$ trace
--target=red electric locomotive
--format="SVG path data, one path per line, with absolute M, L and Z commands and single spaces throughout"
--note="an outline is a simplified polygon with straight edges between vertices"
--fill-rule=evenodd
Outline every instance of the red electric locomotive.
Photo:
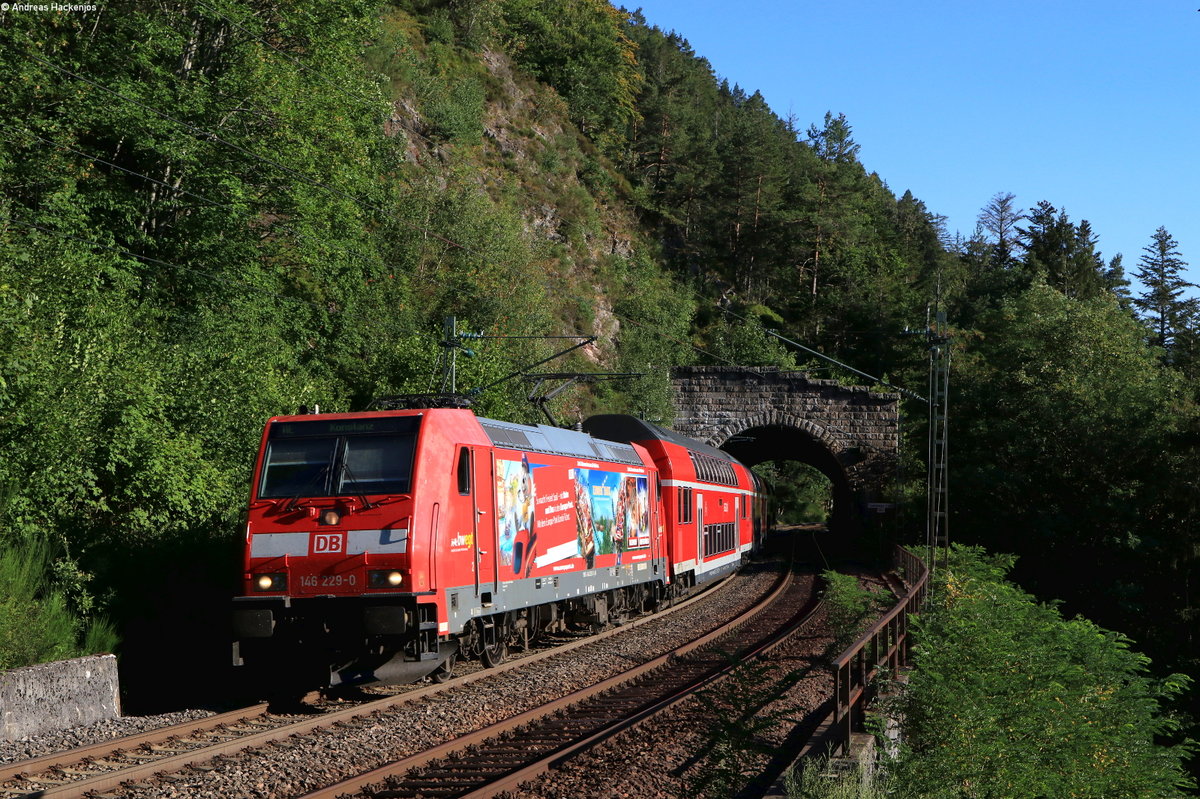
M 456 656 L 479 657 L 492 666 L 512 643 L 524 643 L 544 631 L 604 625 L 653 607 L 675 579 L 690 585 L 734 568 L 752 540 L 753 483 L 751 473 L 726 454 L 624 416 L 638 435 L 618 441 L 543 425 L 521 425 L 480 418 L 465 408 L 426 409 L 277 417 L 268 420 L 256 466 L 248 514 L 242 593 L 234 601 L 234 663 L 262 667 L 277 689 L 409 681 L 448 674 Z

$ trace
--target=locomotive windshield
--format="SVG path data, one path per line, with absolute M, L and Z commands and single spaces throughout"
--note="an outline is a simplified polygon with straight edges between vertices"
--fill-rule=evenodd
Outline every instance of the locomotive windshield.
M 260 498 L 343 496 L 409 493 L 416 437 L 420 416 L 358 420 L 328 420 L 276 423 L 271 426 L 258 492 Z

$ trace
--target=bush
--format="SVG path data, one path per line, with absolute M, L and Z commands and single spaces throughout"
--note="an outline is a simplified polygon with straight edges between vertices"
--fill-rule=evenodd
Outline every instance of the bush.
M 98 620 L 86 625 L 70 611 L 62 593 L 51 586 L 48 576 L 52 569 L 49 548 L 41 541 L 0 549 L 0 670 L 13 668 L 103 651 L 111 651 L 117 641 L 112 626 L 105 620 Z
M 988 556 L 979 548 L 956 547 L 951 553 L 948 568 L 939 575 L 933 611 L 916 621 L 915 671 L 890 713 L 903 720 L 904 736 L 893 773 L 902 795 L 926 797 L 1137 797 L 1175 797 L 1192 785 L 1180 766 L 1190 746 L 1162 746 L 1155 739 L 1176 729 L 1174 722 L 1161 713 L 1161 702 L 1184 690 L 1189 679 L 1178 674 L 1159 681 L 1147 675 L 1148 658 L 1132 650 L 1128 639 L 1080 617 L 1065 621 L 1056 608 L 1039 602 L 1002 577 L 1014 563 L 1012 556 Z
M 785 777 L 785 785 L 789 799 L 882 799 L 890 795 L 886 781 L 878 772 L 867 772 L 856 764 L 844 770 L 832 771 L 828 758 L 819 757 L 804 762 L 803 767 L 788 772 Z
M 822 579 L 827 583 L 824 600 L 830 625 L 837 633 L 830 656 L 835 657 L 858 638 L 866 626 L 867 620 L 877 608 L 877 599 L 873 594 L 861 585 L 856 577 L 828 570 L 822 573 Z

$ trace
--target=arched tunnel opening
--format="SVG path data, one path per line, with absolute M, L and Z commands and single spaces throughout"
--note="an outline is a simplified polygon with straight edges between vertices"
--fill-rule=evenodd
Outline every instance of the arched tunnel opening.
M 826 445 L 805 431 L 787 425 L 768 425 L 748 428 L 732 436 L 718 446 L 751 467 L 772 463 L 773 468 L 755 470 L 770 483 L 777 496 L 781 521 L 824 514 L 829 531 L 840 538 L 852 536 L 856 528 L 856 514 L 853 495 L 844 467 Z

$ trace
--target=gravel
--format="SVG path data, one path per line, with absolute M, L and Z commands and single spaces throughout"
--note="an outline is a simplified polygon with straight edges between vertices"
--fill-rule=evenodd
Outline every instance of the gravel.
M 788 744 L 788 735 L 833 695 L 834 681 L 826 659 L 835 638 L 821 609 L 803 635 L 795 636 L 768 656 L 741 668 L 722 683 L 579 757 L 521 789 L 520 799 L 608 799 L 612 797 L 637 797 L 641 799 L 736 795 L 753 776 L 763 773 L 776 753 Z
M 204 798 L 297 796 L 406 756 L 496 722 L 620 672 L 634 664 L 666 652 L 690 637 L 692 630 L 701 625 L 710 627 L 750 606 L 775 580 L 774 572 L 749 570 L 736 577 L 734 584 L 681 611 L 594 644 L 389 711 L 380 712 L 357 721 L 244 754 L 216 759 L 207 768 L 184 771 L 150 787 L 130 787 L 122 794 L 139 799 L 154 797 Z M 139 727 L 109 734 L 112 738 L 138 731 Z M 169 714 L 171 724 L 186 717 L 182 714 Z M 122 718 L 114 728 L 129 722 Z
M 144 716 L 126 716 L 68 729 L 24 738 L 9 742 L 0 742 L 0 764 L 6 764 L 91 745 L 214 715 L 211 710 L 191 709 L 178 712 Z
M 649 624 L 564 655 L 546 660 L 407 706 L 373 716 L 358 729 L 329 730 L 298 741 L 292 750 L 218 769 L 192 781 L 176 783 L 152 795 L 171 797 L 280 797 L 297 795 L 423 750 L 436 743 L 476 730 L 621 672 L 633 664 L 668 651 L 687 638 L 696 626 L 737 614 L 772 583 L 775 575 L 761 573 L 738 577 L 739 584 L 726 589 L 696 605 Z

